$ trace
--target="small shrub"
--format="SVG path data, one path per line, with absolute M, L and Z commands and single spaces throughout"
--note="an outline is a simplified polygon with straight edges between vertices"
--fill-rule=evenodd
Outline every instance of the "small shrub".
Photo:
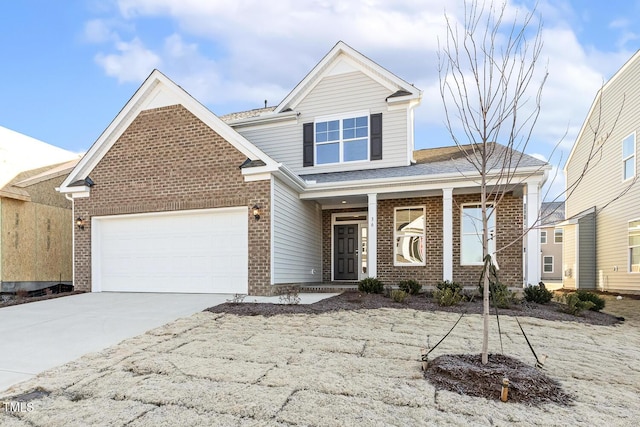
M 546 304 L 552 300 L 553 294 L 551 291 L 547 290 L 543 282 L 540 282 L 539 285 L 533 286 L 529 286 L 524 288 L 524 297 L 526 301 L 530 302 L 534 302 L 540 304 Z
M 296 305 L 300 303 L 301 299 L 298 290 L 294 288 L 279 296 L 279 300 L 281 304 L 292 305 Z
M 416 281 L 414 280 L 406 280 L 405 281 L 401 281 L 398 285 L 399 289 L 407 293 L 407 294 L 416 295 L 421 291 L 422 285 Z
M 448 288 L 440 289 L 434 291 L 434 298 L 437 304 L 441 306 L 451 306 L 456 305 L 462 301 L 463 297 L 459 291 L 449 287 Z
M 502 283 L 498 282 L 490 283 L 489 289 L 490 291 L 490 304 L 494 307 L 501 308 L 505 309 L 510 307 L 512 303 L 514 303 L 516 299 L 515 293 L 509 291 L 508 287 Z M 480 295 L 483 295 L 484 286 L 480 283 L 479 288 Z
M 231 300 L 227 299 L 226 302 L 236 304 L 242 303 L 247 295 L 245 294 L 241 294 L 235 293 Z
M 599 311 L 605 308 L 605 300 L 596 294 L 583 290 L 579 290 L 575 293 L 581 301 L 588 301 L 593 303 L 593 307 L 588 309 L 594 311 Z
M 384 288 L 384 284 L 376 278 L 370 278 L 366 278 L 362 280 L 358 283 L 358 291 L 366 293 L 374 293 L 379 294 L 383 293 Z
M 460 294 L 462 293 L 463 287 L 460 283 L 447 280 L 440 282 L 438 282 L 436 286 L 438 290 L 443 290 L 450 289 L 454 292 L 456 292 Z
M 397 289 L 391 291 L 391 297 L 395 302 L 402 303 L 406 300 L 409 295 L 409 293 L 404 291 L 405 290 Z
M 570 293 L 562 295 L 557 299 L 566 306 L 562 310 L 575 316 L 579 316 L 582 312 L 582 311 L 591 309 L 594 305 L 594 303 L 590 301 L 582 301 L 576 293 Z

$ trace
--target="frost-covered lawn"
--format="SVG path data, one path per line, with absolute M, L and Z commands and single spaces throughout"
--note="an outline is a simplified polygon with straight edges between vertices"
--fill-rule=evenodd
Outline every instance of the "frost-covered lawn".
M 458 314 L 387 309 L 327 313 L 319 315 L 262 316 L 241 317 L 226 314 L 198 313 L 50 371 L 3 393 L 2 402 L 10 402 L 13 395 L 39 389 L 50 394 L 32 401 L 31 410 L 8 412 L 0 408 L 0 426 L 84 426 L 88 425 L 167 426 L 192 426 L 387 425 L 409 426 L 426 425 L 635 425 L 640 418 L 640 300 L 607 300 L 607 311 L 627 317 L 622 325 L 608 327 L 526 318 L 520 320 L 537 352 L 547 354 L 546 374 L 560 381 L 566 391 L 576 397 L 572 406 L 543 405 L 538 407 L 499 402 L 499 384 L 494 401 L 437 390 L 423 379 L 419 363 L 420 350 L 428 340 L 433 346 L 458 318 Z M 478 353 L 480 348 L 480 315 L 465 316 L 451 335 L 432 353 L 432 357 L 446 353 Z M 504 353 L 533 364 L 534 360 L 514 320 L 502 316 Z M 499 352 L 499 342 L 494 320 L 490 351 Z

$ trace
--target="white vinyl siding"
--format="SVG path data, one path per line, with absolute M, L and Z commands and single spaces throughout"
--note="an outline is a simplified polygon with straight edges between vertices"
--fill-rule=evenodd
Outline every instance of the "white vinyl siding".
M 628 219 L 638 218 L 638 200 L 640 200 L 640 185 L 636 184 L 627 189 L 632 180 L 623 181 L 623 162 L 621 142 L 630 135 L 638 132 L 640 126 L 637 118 L 640 112 L 640 51 L 625 65 L 623 70 L 606 85 L 600 102 L 596 102 L 589 117 L 585 121 L 584 129 L 566 165 L 566 182 L 569 187 L 580 178 L 594 141 L 600 150 L 589 166 L 589 171 L 582 179 L 580 184 L 566 201 L 566 219 L 594 206 L 599 209 L 608 204 L 606 208 L 598 211 L 596 218 L 596 263 L 598 282 L 605 291 L 640 291 L 640 274 L 629 274 Z M 636 140 L 635 149 L 635 171 L 637 177 L 638 167 L 638 145 Z M 592 129 L 600 128 L 601 132 L 595 137 Z M 568 236 L 564 235 L 565 249 L 568 241 Z
M 324 77 L 294 109 L 301 114 L 296 122 L 249 127 L 236 127 L 238 132 L 276 161 L 284 164 L 297 174 L 304 174 L 379 168 L 407 165 L 408 154 L 407 149 L 408 114 L 406 109 L 388 110 L 386 99 L 392 92 L 361 72 L 351 72 L 342 74 Z M 367 110 L 369 114 L 382 113 L 382 139 L 383 153 L 382 160 L 348 163 L 310 167 L 303 167 L 303 124 L 315 121 L 317 117 L 345 114 Z
M 273 212 L 273 250 L 272 254 L 273 284 L 321 282 L 322 239 L 321 212 L 320 206 L 316 202 L 299 200 L 297 193 L 275 177 L 272 182 L 273 188 L 272 208 Z
M 569 225 L 564 228 L 563 260 L 563 269 L 562 273 L 563 287 L 570 289 L 576 289 L 576 278 L 577 274 L 576 270 L 577 258 L 576 250 L 577 226 L 575 225 Z

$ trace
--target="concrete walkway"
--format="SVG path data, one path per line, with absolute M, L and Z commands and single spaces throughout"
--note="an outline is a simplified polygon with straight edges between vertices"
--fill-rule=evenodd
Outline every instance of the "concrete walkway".
M 2 328 L 2 344 L 0 348 L 0 392 L 12 385 L 30 378 L 41 372 L 68 362 L 88 353 L 98 351 L 182 317 L 186 317 L 210 307 L 223 303 L 233 297 L 228 294 L 110 293 L 88 293 L 2 308 L 0 312 L 0 324 Z M 309 304 L 335 294 L 300 294 L 302 304 Z M 246 297 L 245 302 L 279 302 L 279 297 Z

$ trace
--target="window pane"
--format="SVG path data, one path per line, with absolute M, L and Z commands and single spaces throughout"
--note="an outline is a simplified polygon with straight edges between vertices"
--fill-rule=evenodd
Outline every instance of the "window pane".
M 327 125 L 328 127 L 328 123 L 326 122 L 318 122 L 320 123 L 316 123 L 316 131 L 317 133 L 321 132 L 325 132 L 328 130 Z
M 461 238 L 461 263 L 464 264 L 482 263 L 482 243 L 478 235 L 463 235 Z
M 424 261 L 424 248 L 425 250 L 424 241 L 424 236 L 401 236 L 396 238 L 396 263 L 417 264 L 422 264 Z
M 356 126 L 359 127 L 367 127 L 368 125 L 368 118 L 367 116 L 363 116 L 355 119 L 356 121 Z
M 546 232 L 547 231 L 542 231 L 541 230 L 540 235 L 541 244 L 546 244 L 547 237 Z
M 558 229 L 554 230 L 554 242 L 557 243 L 562 243 L 563 241 L 563 232 L 561 229 Z
M 629 246 L 640 246 L 640 221 L 633 221 L 629 223 Z
M 635 156 L 624 161 L 624 178 L 625 180 L 631 178 L 635 175 Z
M 317 164 L 335 163 L 339 162 L 339 143 L 333 143 L 327 144 L 317 145 Z
M 640 247 L 633 247 L 635 248 L 630 248 L 630 272 L 640 272 Z
M 355 129 L 345 129 L 343 132 L 343 138 L 346 139 L 351 139 L 355 138 Z
M 360 128 L 356 128 L 356 133 L 355 137 L 361 138 L 363 137 L 367 137 L 368 135 L 368 129 L 365 127 L 358 127 Z
M 350 118 L 348 119 L 344 119 L 343 122 L 343 126 L 345 129 L 350 128 L 354 128 L 355 126 L 355 118 Z
M 339 139 L 339 131 L 335 130 L 337 131 L 329 131 L 327 137 L 329 141 L 338 141 Z
M 331 131 L 338 131 L 339 129 L 339 120 L 336 120 L 328 122 L 328 130 Z
M 368 140 L 364 139 L 345 142 L 344 145 L 344 162 L 352 161 L 361 160 L 366 160 L 368 157 Z
M 623 140 L 623 145 L 622 149 L 623 153 L 622 157 L 625 158 L 634 154 L 634 135 L 632 134 Z

